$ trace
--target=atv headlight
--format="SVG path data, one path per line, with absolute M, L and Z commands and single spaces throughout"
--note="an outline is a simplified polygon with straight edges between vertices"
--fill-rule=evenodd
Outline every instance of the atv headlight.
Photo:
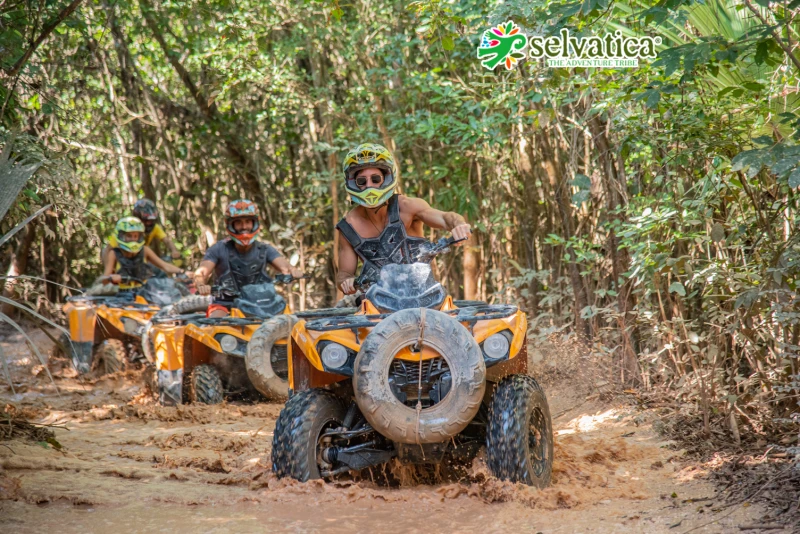
M 227 353 L 235 352 L 238 346 L 238 339 L 234 336 L 228 334 L 221 336 L 218 340 L 223 351 Z
M 334 343 L 328 343 L 322 350 L 321 357 L 325 365 L 330 368 L 339 368 L 345 365 L 348 359 L 348 351 L 344 346 Z
M 510 344 L 506 336 L 501 333 L 497 333 L 488 337 L 483 344 L 483 349 L 486 356 L 492 359 L 500 359 L 505 357 L 508 355 Z

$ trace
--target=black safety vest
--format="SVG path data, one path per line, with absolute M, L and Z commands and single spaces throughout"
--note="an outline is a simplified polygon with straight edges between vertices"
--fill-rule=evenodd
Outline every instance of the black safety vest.
M 379 236 L 374 238 L 362 238 L 344 218 L 335 226 L 351 245 L 363 264 L 361 273 L 369 278 L 376 278 L 382 267 L 389 264 L 408 264 L 418 253 L 421 245 L 427 243 L 427 239 L 416 237 L 409 237 L 400 216 L 399 209 L 399 195 L 393 195 L 388 202 L 388 219 L 387 224 Z
M 256 248 L 256 253 L 250 256 L 250 259 L 246 260 L 239 252 L 236 248 L 234 242 L 231 240 L 226 243 L 225 247 L 228 253 L 228 270 L 219 276 L 217 283 L 222 286 L 232 286 L 239 292 L 247 285 L 266 283 L 272 283 L 273 281 L 265 272 L 267 261 L 268 245 L 261 242 L 257 242 L 252 245 Z
M 116 274 L 123 276 L 128 276 L 142 280 L 149 278 L 152 273 L 149 267 L 144 261 L 144 248 L 135 254 L 137 255 L 131 258 L 126 256 L 121 248 L 115 248 L 114 253 L 117 257 L 117 263 L 119 263 L 119 269 Z

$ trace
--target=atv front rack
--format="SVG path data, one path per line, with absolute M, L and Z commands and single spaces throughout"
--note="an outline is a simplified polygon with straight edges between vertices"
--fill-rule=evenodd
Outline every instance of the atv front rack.
M 150 319 L 150 322 L 154 324 L 170 323 L 175 322 L 190 322 L 205 318 L 206 317 L 205 313 L 201 312 L 199 313 L 194 313 L 178 315 L 167 315 L 160 317 L 154 317 Z
M 236 327 L 252 325 L 259 325 L 268 320 L 254 317 L 247 317 L 243 318 L 235 317 L 230 317 L 208 318 L 203 317 L 194 321 L 199 325 L 222 326 L 234 326 Z
M 191 320 L 200 325 L 227 326 L 234 326 L 236 327 L 254 325 L 259 325 L 270 319 L 269 318 L 249 317 L 240 318 L 236 317 L 205 318 L 205 314 L 198 314 L 199 318 L 192 317 Z M 301 319 L 306 319 L 347 316 L 350 316 L 358 310 L 355 308 L 330 308 L 296 313 L 294 315 Z
M 355 331 L 360 328 L 370 328 L 376 326 L 375 322 L 389 317 L 392 313 L 364 315 L 340 315 L 328 317 L 308 322 L 305 326 L 307 330 L 320 331 L 327 331 L 351 329 Z M 479 321 L 498 319 L 508 317 L 518 312 L 518 307 L 511 305 L 499 305 L 481 304 L 450 310 L 443 312 L 453 317 L 458 322 L 473 325 Z

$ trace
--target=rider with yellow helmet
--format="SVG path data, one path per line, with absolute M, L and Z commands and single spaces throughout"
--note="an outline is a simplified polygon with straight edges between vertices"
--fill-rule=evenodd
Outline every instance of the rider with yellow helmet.
M 161 260 L 152 249 L 145 245 L 145 226 L 140 219 L 133 217 L 125 217 L 116 222 L 114 235 L 116 247 L 109 249 L 104 259 L 104 273 L 101 280 L 109 279 L 113 284 L 120 284 L 120 288 L 128 288 L 139 284 L 135 282 L 128 282 L 122 283 L 124 277 L 135 278 L 143 281 L 153 275 L 151 270 L 145 263 L 145 259 L 150 264 L 170 274 L 181 274 L 184 270 Z
M 424 200 L 396 193 L 398 168 L 392 155 L 383 145 L 366 143 L 353 149 L 346 154 L 343 164 L 346 190 L 355 206 L 336 226 L 344 238 L 339 240 L 339 262 L 336 283 L 346 295 L 355 293 L 354 280 L 359 258 L 364 265 L 362 271 L 378 270 L 386 264 L 407 262 L 420 245 L 425 242 L 423 226 L 448 230 L 456 240 L 466 239 L 471 231 L 463 216 L 453 212 L 443 212 L 432 207 Z

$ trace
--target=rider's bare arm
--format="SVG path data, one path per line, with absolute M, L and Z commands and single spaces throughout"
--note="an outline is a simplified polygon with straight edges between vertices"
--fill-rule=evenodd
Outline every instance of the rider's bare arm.
M 173 274 L 179 274 L 185 272 L 180 268 L 175 266 L 162 260 L 158 256 L 154 251 L 147 246 L 145 246 L 144 249 L 145 258 L 148 262 L 162 270 L 168 273 Z
M 111 277 L 114 272 L 116 265 L 117 260 L 115 251 L 109 247 L 107 251 L 104 251 L 105 253 L 103 260 L 104 264 L 104 270 L 103 275 L 99 280 L 103 280 Z
M 170 252 L 172 259 L 176 259 L 180 258 L 180 253 L 174 243 L 169 236 L 165 236 L 162 241 L 166 247 Z
M 470 227 L 462 215 L 452 212 L 444 212 L 431 207 L 425 200 L 417 198 L 401 197 L 404 201 L 404 205 L 401 205 L 401 211 L 413 214 L 415 219 L 432 228 L 449 230 L 454 238 L 458 240 L 468 239 L 471 230 Z
M 302 271 L 292 266 L 284 257 L 280 256 L 272 261 L 271 264 L 272 266 L 283 274 L 290 274 L 294 278 L 302 278 L 304 275 Z
M 338 270 L 335 282 L 345 295 L 355 293 L 355 288 L 353 284 L 357 267 L 358 259 L 354 249 L 346 239 L 340 238 L 338 249 Z

